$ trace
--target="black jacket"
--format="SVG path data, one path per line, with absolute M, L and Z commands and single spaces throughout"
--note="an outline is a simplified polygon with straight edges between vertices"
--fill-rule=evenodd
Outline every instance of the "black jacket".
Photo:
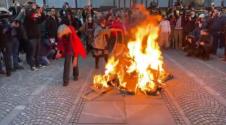
M 53 17 L 49 16 L 46 21 L 46 27 L 45 25 L 46 29 L 47 35 L 49 38 L 53 38 L 57 37 L 57 31 L 58 27 L 59 23 L 58 25 L 58 20 L 56 16 L 55 19 Z
M 0 49 L 2 49 L 6 47 L 7 43 L 12 42 L 9 40 L 11 37 L 11 29 L 9 24 L 6 23 L 8 22 L 3 22 L 5 23 L 1 22 L 0 25 Z
M 42 15 L 42 16 L 35 18 L 34 16 L 36 12 L 36 10 L 28 10 L 27 14 L 26 12 L 25 23 L 24 21 L 25 28 L 27 32 L 28 39 L 37 39 L 41 37 L 41 33 L 40 24 L 44 21 L 44 17 L 45 18 L 43 14 Z

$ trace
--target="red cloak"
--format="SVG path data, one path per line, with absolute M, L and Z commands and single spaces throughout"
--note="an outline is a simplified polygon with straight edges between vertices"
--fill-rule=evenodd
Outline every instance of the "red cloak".
M 73 26 L 67 26 L 70 28 L 71 32 L 70 38 L 70 42 L 69 42 L 62 38 L 59 38 L 59 42 L 57 47 L 59 51 L 60 50 L 62 53 L 63 51 L 63 55 L 68 54 L 70 54 L 70 49 L 67 48 L 71 48 L 73 49 L 73 53 L 75 57 L 78 57 L 80 55 L 84 60 L 86 57 L 86 51 L 80 39 L 77 35 L 77 34 Z M 71 46 L 73 47 L 70 47 Z

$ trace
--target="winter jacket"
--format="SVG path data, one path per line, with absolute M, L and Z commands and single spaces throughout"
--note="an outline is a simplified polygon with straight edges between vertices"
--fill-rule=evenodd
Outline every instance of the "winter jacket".
M 27 35 L 29 39 L 38 39 L 41 37 L 41 33 L 40 24 L 44 21 L 44 17 L 45 18 L 43 14 L 41 14 L 43 15 L 39 17 L 35 17 L 36 12 L 35 10 L 31 10 L 29 11 L 28 11 L 25 18 L 25 23 L 24 21 L 25 28 L 27 32 Z
M 57 17 L 55 17 L 55 20 L 53 17 L 49 16 L 46 21 L 46 28 L 47 36 L 50 38 L 56 38 L 57 36 L 58 21 Z
M 211 26 L 210 27 L 210 32 L 212 33 L 216 33 L 222 31 L 223 26 L 222 28 L 223 24 L 223 18 L 221 17 L 216 17 L 211 21 L 213 21 Z

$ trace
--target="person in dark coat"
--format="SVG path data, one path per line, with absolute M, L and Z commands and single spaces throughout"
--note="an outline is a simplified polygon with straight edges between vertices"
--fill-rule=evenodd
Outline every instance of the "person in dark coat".
M 29 50 L 30 52 L 28 57 L 29 57 L 28 61 L 30 65 L 32 71 L 34 71 L 41 66 L 39 63 L 39 53 L 40 45 L 41 33 L 40 24 L 43 22 L 44 18 L 44 14 L 42 12 L 42 8 L 37 8 L 37 6 L 34 2 L 32 5 L 32 9 L 31 9 L 27 11 L 24 24 L 25 24 L 25 28 L 27 32 L 27 34 L 29 41 Z
M 23 68 L 19 63 L 19 50 L 20 44 L 19 37 L 20 33 L 19 35 L 20 29 L 19 31 L 20 26 L 20 22 L 18 20 L 14 20 L 11 24 L 10 34 L 11 33 L 10 37 L 11 35 L 10 39 L 12 52 L 10 53 L 12 53 L 13 61 L 13 69 L 16 70 L 23 69 Z
M 184 27 L 184 35 L 185 37 L 191 33 L 195 28 L 195 18 L 192 17 L 192 14 L 188 13 L 190 14 L 186 15 L 186 17 Z M 186 46 L 186 43 L 183 42 L 183 46 Z M 185 39 L 184 41 L 186 41 Z
M 224 34 L 224 41 L 225 43 L 224 46 L 225 44 L 224 51 L 225 49 L 224 53 L 224 57 L 223 61 L 226 61 L 226 19 L 225 17 L 224 24 L 223 32 Z
M 196 56 L 197 54 L 196 55 L 197 51 L 197 42 L 200 38 L 201 34 L 201 30 L 203 29 L 203 22 L 199 20 L 200 21 L 197 21 L 195 29 L 187 36 L 185 40 L 186 40 L 185 45 L 186 43 L 185 50 L 187 52 L 187 56 Z
M 56 14 L 56 10 L 52 8 L 50 12 L 50 14 L 47 19 L 46 22 L 46 29 L 47 35 L 49 39 L 56 39 L 57 37 L 57 29 L 59 25 L 59 21 L 57 15 Z
M 65 2 L 62 8 L 59 13 L 61 18 L 66 16 L 68 10 L 70 10 L 70 7 L 68 2 Z
M 211 49 L 210 36 L 207 29 L 203 29 L 200 34 L 201 34 L 200 38 L 197 43 L 197 51 L 196 56 L 204 60 L 209 60 L 210 56 Z
M 184 48 L 185 52 L 187 52 L 186 56 L 194 56 L 195 55 L 196 45 L 195 37 L 194 36 L 190 34 L 191 35 L 187 35 L 185 39 L 186 43 L 185 50 Z
M 211 35 L 212 33 L 213 39 L 212 53 L 216 55 L 217 54 L 217 50 L 219 46 L 220 48 L 223 47 L 224 37 L 222 30 L 223 26 L 223 20 L 222 15 L 221 17 L 219 13 L 216 9 L 213 14 L 212 25 L 211 23 L 210 30 Z
M 10 32 L 10 26 L 7 21 L 8 20 L 3 19 L 5 20 L 0 20 L 0 52 L 2 52 L 3 56 L 4 64 L 5 62 L 6 74 L 7 76 L 11 76 L 12 65 L 11 54 L 11 44 L 10 40 L 9 40 L 11 36 L 9 35 L 11 35 Z M 1 72 L 3 72 L 1 60 L 0 61 L 0 68 Z
M 49 52 L 46 53 L 48 53 L 47 56 L 48 58 L 53 59 L 56 57 L 54 56 L 56 53 L 57 37 L 57 30 L 59 25 L 59 21 L 57 16 L 56 14 L 56 10 L 52 8 L 50 12 L 50 14 L 46 21 L 45 26 L 45 31 L 47 34 L 46 33 L 47 37 L 46 35 L 47 39 L 45 43 L 47 44 L 45 44 Z M 47 58 L 44 60 L 48 60 Z

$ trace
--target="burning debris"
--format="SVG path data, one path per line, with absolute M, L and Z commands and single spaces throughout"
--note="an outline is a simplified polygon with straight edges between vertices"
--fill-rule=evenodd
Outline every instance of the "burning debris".
M 129 34 L 135 37 L 123 43 L 116 43 L 116 44 L 106 65 L 105 68 L 106 69 L 104 74 L 94 76 L 93 82 L 93 86 L 99 89 L 116 88 L 120 90 L 120 92 L 130 94 L 135 94 L 139 91 L 147 95 L 156 95 L 161 89 L 164 82 L 173 77 L 166 72 L 163 67 L 164 62 L 163 61 L 163 57 L 159 46 L 157 42 L 159 30 L 159 26 L 158 25 L 161 19 L 161 16 L 152 16 L 143 8 L 145 7 L 138 6 L 137 12 L 138 10 L 140 15 L 142 12 L 142 21 L 139 22 L 137 26 L 132 29 Z

